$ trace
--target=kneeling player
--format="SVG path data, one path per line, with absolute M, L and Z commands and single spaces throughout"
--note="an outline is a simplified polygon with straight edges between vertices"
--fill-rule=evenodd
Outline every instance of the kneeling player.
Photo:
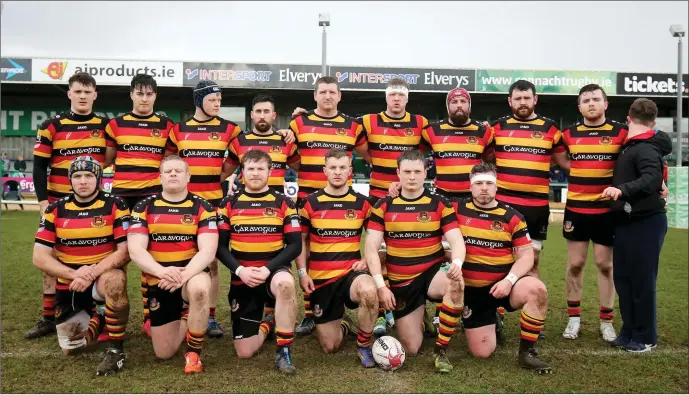
M 220 226 L 220 241 L 216 257 L 232 272 L 229 299 L 231 310 L 234 345 L 239 358 L 250 358 L 259 350 L 274 325 L 277 343 L 275 364 L 277 369 L 286 374 L 296 374 L 296 367 L 292 364 L 291 347 L 294 335 L 294 324 L 296 317 L 296 290 L 293 276 L 290 272 L 291 263 L 301 252 L 300 228 L 298 215 L 291 199 L 267 186 L 272 162 L 268 154 L 259 150 L 250 150 L 242 157 L 242 166 L 244 170 L 245 188 L 232 196 L 225 197 L 219 206 Z M 262 320 L 266 302 L 275 302 L 275 315 L 268 315 Z
M 438 372 L 447 373 L 453 368 L 446 355 L 446 350 L 460 318 L 464 300 L 464 286 L 461 274 L 461 266 L 464 260 L 465 248 L 454 208 L 447 199 L 424 188 L 426 174 L 425 157 L 419 150 L 405 151 L 397 160 L 397 171 L 402 187 L 399 197 L 387 197 L 379 201 L 372 210 L 367 228 L 365 257 L 378 289 L 379 298 L 386 309 L 392 310 L 400 340 L 407 353 L 417 354 L 423 340 L 422 325 L 426 299 L 436 302 L 442 300 L 439 329 L 435 350 L 435 367 Z M 387 266 L 390 288 L 386 287 L 381 271 L 378 250 L 384 240 L 387 246 Z M 444 234 L 452 250 L 452 263 L 447 273 L 439 270 L 445 260 L 441 239 Z
M 217 219 L 213 206 L 202 198 L 188 192 L 187 185 L 191 176 L 188 164 L 175 154 L 163 159 L 160 166 L 162 192 L 140 201 L 132 212 L 131 226 L 128 234 L 129 250 L 132 259 L 147 276 L 149 305 L 151 324 L 151 335 L 154 351 L 158 358 L 168 359 L 174 356 L 185 338 L 187 343 L 185 373 L 197 373 L 203 370 L 200 357 L 209 315 L 211 278 L 208 273 L 208 266 L 214 258 L 218 242 Z
M 357 334 L 357 352 L 363 367 L 370 368 L 377 366 L 371 351 L 373 330 L 378 312 L 378 298 L 374 281 L 369 274 L 365 273 L 366 265 L 361 259 L 360 246 L 362 231 L 370 210 L 370 204 L 366 197 L 352 190 L 346 183 L 352 171 L 349 155 L 343 149 L 333 149 L 326 153 L 324 171 L 327 177 L 326 187 L 309 195 L 303 200 L 299 211 L 302 222 L 302 252 L 296 261 L 302 289 L 310 295 L 316 327 L 316 333 L 324 353 L 334 353 L 339 349 L 346 334 Z M 360 328 L 356 329 L 346 316 L 344 320 L 345 306 L 350 309 L 358 308 L 358 319 Z M 310 250 L 307 275 L 307 260 Z
M 101 165 L 90 156 L 79 156 L 71 163 L 68 174 L 73 194 L 50 204 L 43 215 L 36 237 L 33 258 L 34 265 L 49 275 L 57 277 L 56 308 L 56 327 L 60 348 L 68 355 L 95 342 L 103 328 L 107 327 L 109 346 L 105 358 L 97 368 L 96 375 L 107 375 L 122 370 L 125 358 L 123 343 L 129 311 L 126 283 L 126 274 L 120 269 L 128 260 L 126 233 L 130 213 L 124 201 L 99 189 L 102 173 Z M 105 317 L 92 313 L 94 300 L 105 304 Z
M 497 320 L 495 312 L 497 307 L 503 307 L 510 312 L 521 308 L 521 338 L 518 360 L 520 367 L 534 370 L 540 373 L 551 373 L 550 365 L 540 359 L 534 348 L 544 324 L 548 301 L 546 287 L 537 277 L 525 276 L 532 268 L 534 261 L 533 250 L 524 217 L 514 209 L 496 200 L 496 169 L 492 164 L 475 165 L 470 174 L 472 199 L 463 200 L 458 207 L 458 219 L 466 246 L 466 259 L 462 269 L 465 283 L 465 304 L 462 318 L 470 351 L 475 357 L 486 358 L 492 354 L 496 347 L 495 327 Z

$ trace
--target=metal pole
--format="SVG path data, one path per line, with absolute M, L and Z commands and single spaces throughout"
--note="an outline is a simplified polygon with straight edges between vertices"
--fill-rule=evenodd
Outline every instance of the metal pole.
M 321 75 L 326 77 L 327 73 L 326 71 L 327 67 L 326 55 L 327 47 L 327 39 L 326 26 L 323 26 L 322 37 L 322 62 Z
M 678 59 L 677 82 L 677 101 L 676 120 L 677 138 L 676 155 L 676 166 L 681 168 L 682 164 L 682 98 L 683 94 L 682 63 L 682 36 L 679 36 L 678 45 Z

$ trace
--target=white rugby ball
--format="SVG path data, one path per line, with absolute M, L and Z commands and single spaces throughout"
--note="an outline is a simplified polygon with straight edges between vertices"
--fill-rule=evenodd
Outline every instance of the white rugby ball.
M 391 336 L 383 336 L 375 340 L 372 348 L 372 352 L 374 359 L 381 369 L 388 371 L 393 371 L 401 367 L 405 360 L 405 352 L 400 342 L 395 338 Z

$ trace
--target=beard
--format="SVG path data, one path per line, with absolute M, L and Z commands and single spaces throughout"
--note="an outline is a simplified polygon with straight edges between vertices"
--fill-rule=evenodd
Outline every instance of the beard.
M 263 133 L 264 132 L 266 132 L 272 129 L 272 125 L 270 123 L 264 122 L 260 122 L 255 125 L 256 130 Z
M 474 202 L 479 204 L 483 206 L 487 205 L 491 203 L 495 200 L 495 196 L 485 195 L 472 196 L 472 199 Z
M 516 108 L 512 108 L 513 115 L 518 118 L 522 119 L 526 119 L 530 117 L 534 112 L 535 107 L 519 106 L 521 107 Z
M 459 111 L 452 114 L 448 114 L 450 120 L 452 124 L 458 126 L 466 124 L 469 118 L 469 114 L 462 111 Z

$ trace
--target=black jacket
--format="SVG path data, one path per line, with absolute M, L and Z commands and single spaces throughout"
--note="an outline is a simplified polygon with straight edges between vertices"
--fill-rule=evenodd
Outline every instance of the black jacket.
M 616 213 L 617 223 L 623 223 L 652 214 L 665 212 L 665 201 L 659 195 L 663 180 L 663 156 L 672 152 L 672 142 L 668 135 L 661 131 L 650 131 L 630 139 L 623 145 L 615 165 L 612 182 L 612 186 L 620 189 L 622 193 L 621 197 L 612 203 L 612 210 Z

